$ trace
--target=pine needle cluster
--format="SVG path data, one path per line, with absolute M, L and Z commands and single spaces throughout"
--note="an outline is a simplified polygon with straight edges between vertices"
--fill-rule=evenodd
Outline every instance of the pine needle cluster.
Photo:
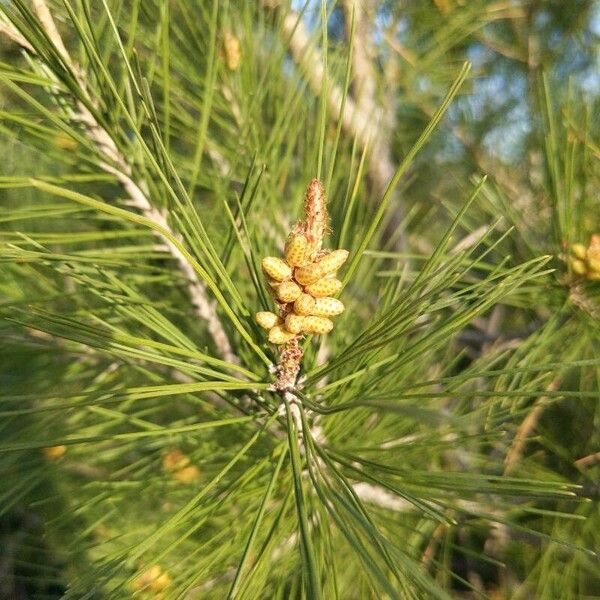
M 593 47 L 598 37 L 592 2 L 516 1 L 310 2 L 189 0 L 12 0 L 0 3 L 0 422 L 0 596 L 21 599 L 430 599 L 469 598 L 566 600 L 600 597 L 598 476 L 600 472 L 600 288 L 596 242 L 600 233 L 600 94 Z M 297 309 L 282 280 L 316 301 L 331 300 L 343 286 L 343 304 L 331 328 L 326 314 Z M 305 189 L 315 179 L 328 196 L 329 222 L 305 213 Z M 255 314 L 288 335 L 281 349 L 270 342 Z M 286 277 L 273 276 L 263 258 L 285 257 L 289 233 Z M 336 256 L 347 248 L 338 282 L 319 262 Z M 289 252 L 300 236 L 315 247 L 298 262 Z M 272 291 L 269 275 L 282 313 L 274 315 Z M 291 323 L 289 315 L 322 321 Z

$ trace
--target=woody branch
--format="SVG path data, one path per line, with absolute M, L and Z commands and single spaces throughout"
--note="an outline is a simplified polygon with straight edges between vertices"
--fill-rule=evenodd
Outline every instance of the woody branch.
M 166 231 L 180 241 L 181 236 L 171 228 L 165 212 L 153 206 L 149 198 L 149 192 L 145 181 L 135 181 L 132 168 L 108 131 L 98 123 L 94 116 L 83 102 L 77 100 L 76 111 L 71 116 L 72 120 L 84 125 L 88 136 L 93 140 L 103 158 L 99 166 L 106 172 L 115 176 L 129 197 L 131 205 L 149 219 L 156 223 L 162 231 Z M 209 300 L 206 287 L 185 257 L 172 241 L 158 232 L 154 232 L 162 241 L 184 275 L 187 282 L 187 289 L 197 315 L 203 320 L 219 354 L 225 360 L 234 364 L 239 364 L 239 359 L 233 350 L 227 334 L 217 314 L 215 303 Z M 65 46 L 50 10 L 44 0 L 33 0 L 33 7 L 42 27 L 58 52 L 75 77 L 81 92 L 88 101 L 93 104 L 93 100 L 87 86 L 85 73 L 81 67 L 73 61 Z M 6 35 L 30 54 L 37 56 L 35 49 L 29 41 L 7 21 L 0 21 L 0 32 Z

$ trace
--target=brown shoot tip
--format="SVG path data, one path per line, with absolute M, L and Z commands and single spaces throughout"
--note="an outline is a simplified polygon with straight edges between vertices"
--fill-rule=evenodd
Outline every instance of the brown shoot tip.
M 314 249 L 317 250 L 321 248 L 324 236 L 328 230 L 328 216 L 326 204 L 327 200 L 323 184 L 317 179 L 313 179 L 309 184 L 306 191 L 305 204 L 305 212 L 306 216 L 305 225 L 305 232 Z

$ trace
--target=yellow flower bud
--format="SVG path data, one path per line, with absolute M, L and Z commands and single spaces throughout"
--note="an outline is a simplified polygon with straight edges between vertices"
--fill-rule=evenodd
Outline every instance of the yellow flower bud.
M 587 275 L 587 278 L 592 281 L 600 281 L 600 271 L 589 271 Z
M 289 331 L 295 334 L 302 332 L 304 326 L 304 322 L 307 317 L 292 312 L 286 316 L 285 321 L 285 328 Z
M 279 345 L 284 344 L 291 340 L 295 337 L 295 334 L 287 330 L 284 326 L 280 325 L 275 325 L 269 332 L 268 340 L 272 343 Z
M 294 312 L 299 315 L 308 315 L 312 314 L 316 302 L 314 298 L 308 294 L 302 293 L 297 299 L 294 304 Z
M 579 275 L 585 275 L 586 271 L 586 267 L 585 263 L 581 260 L 571 257 L 569 260 L 569 264 L 573 272 Z
M 321 297 L 332 296 L 338 293 L 342 287 L 342 283 L 340 280 L 333 278 L 323 278 L 305 287 L 305 292 L 316 298 Z
M 337 249 L 319 259 L 316 264 L 317 264 L 323 274 L 331 273 L 337 271 L 346 261 L 349 255 L 348 250 Z
M 256 314 L 256 320 L 259 326 L 265 329 L 269 330 L 273 327 L 282 323 L 282 319 L 274 313 L 266 311 L 262 311 L 257 313 Z
M 584 244 L 578 243 L 573 243 L 570 248 L 571 252 L 576 258 L 584 260 L 586 256 L 586 248 Z
M 282 302 L 286 303 L 295 301 L 299 297 L 302 292 L 302 290 L 298 284 L 293 281 L 284 281 L 278 286 L 277 291 L 277 298 Z
M 330 332 L 333 328 L 333 323 L 330 319 L 322 317 L 316 316 L 308 316 L 304 318 L 303 331 L 306 333 L 322 335 Z
M 299 284 L 303 285 L 308 285 L 313 283 L 322 278 L 325 273 L 321 267 L 317 263 L 313 263 L 303 267 L 297 267 L 294 272 L 294 277 Z
M 334 316 L 342 313 L 345 308 L 341 301 L 337 299 L 328 297 L 318 298 L 315 300 L 315 304 L 310 314 L 316 316 L 325 317 Z
M 265 273 L 271 278 L 280 282 L 291 278 L 292 270 L 283 260 L 275 257 L 265 257 L 262 262 L 262 267 Z
M 299 234 L 293 234 L 289 239 L 285 249 L 285 260 L 291 267 L 303 265 L 306 261 L 309 248 L 309 243 L 305 235 Z

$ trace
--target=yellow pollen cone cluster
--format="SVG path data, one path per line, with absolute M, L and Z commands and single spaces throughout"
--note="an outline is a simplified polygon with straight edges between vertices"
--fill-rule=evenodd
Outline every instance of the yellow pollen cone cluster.
M 342 289 L 342 283 L 336 277 L 336 272 L 346 261 L 349 253 L 345 250 L 324 251 L 318 250 L 305 233 L 294 233 L 288 238 L 283 259 L 276 257 L 266 257 L 262 262 L 262 267 L 282 316 L 269 312 L 260 312 L 256 314 L 257 323 L 269 332 L 268 338 L 271 343 L 279 345 L 288 343 L 299 335 L 308 334 L 323 335 L 333 330 L 333 323 L 329 317 L 341 314 L 344 310 L 344 303 L 333 297 Z
M 223 36 L 221 51 L 221 56 L 227 67 L 230 71 L 235 71 L 239 68 L 242 56 L 240 40 L 230 32 L 225 32 Z
M 61 458 L 67 451 L 67 446 L 63 445 L 56 445 L 58 446 L 47 447 L 43 448 L 42 451 L 45 457 L 50 460 L 57 460 Z
M 573 244 L 570 249 L 569 263 L 573 272 L 592 281 L 600 281 L 600 234 L 591 235 L 590 244 L 586 247 L 584 244 L 578 243 Z
M 200 473 L 198 468 L 192 464 L 189 457 L 176 448 L 173 448 L 166 453 L 163 457 L 162 464 L 164 471 L 170 474 L 172 478 L 183 483 L 190 483 L 199 479 Z
M 144 592 L 158 598 L 162 598 L 163 596 L 162 592 L 171 585 L 172 581 L 168 573 L 162 569 L 160 565 L 155 564 L 142 573 L 133 581 L 132 586 L 133 590 L 137 592 Z

